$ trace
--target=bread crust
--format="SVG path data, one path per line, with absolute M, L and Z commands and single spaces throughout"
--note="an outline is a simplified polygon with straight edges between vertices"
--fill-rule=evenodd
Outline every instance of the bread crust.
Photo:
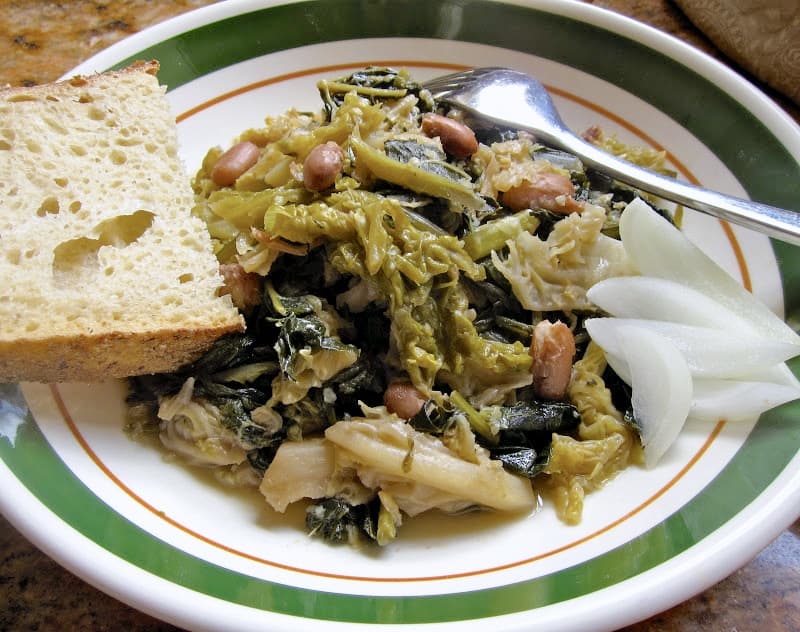
M 190 231 L 196 245 L 189 255 L 195 262 L 186 268 L 186 276 L 195 280 L 184 285 L 197 288 L 193 294 L 178 287 L 171 289 L 169 299 L 186 302 L 182 319 L 176 317 L 172 326 L 168 317 L 169 306 L 158 305 L 157 301 L 142 301 L 135 308 L 107 318 L 107 306 L 95 308 L 94 317 L 86 316 L 81 326 L 52 325 L 61 306 L 53 305 L 48 296 L 33 307 L 23 299 L 15 303 L 20 293 L 0 291 L 0 296 L 6 299 L 4 323 L 0 323 L 0 380 L 7 382 L 90 382 L 172 371 L 197 359 L 222 335 L 245 330 L 244 319 L 227 297 L 215 296 L 214 287 L 221 288 L 223 277 L 211 278 L 216 261 L 212 252 L 210 238 L 199 222 L 191 226 L 178 218 L 190 214 L 186 196 L 176 194 L 174 198 L 164 200 L 165 222 L 177 221 L 176 230 Z M 71 108 L 87 86 L 109 87 L 109 93 L 115 89 L 114 82 L 121 77 L 139 73 L 156 76 L 159 69 L 158 61 L 140 61 L 120 70 L 69 78 L 52 84 L 0 90 L 0 97 L 28 101 L 27 95 L 44 95 L 52 103 L 63 103 L 65 108 Z M 111 290 L 115 293 L 127 293 L 126 284 L 139 284 L 139 291 L 160 296 L 158 286 L 164 280 L 141 274 L 135 278 L 123 277 Z M 21 213 L 11 217 L 15 230 L 42 217 L 26 217 Z M 9 289 L 19 282 L 14 268 L 20 263 L 11 260 L 8 265 L 11 277 L 6 279 Z M 153 159 L 153 170 L 163 169 L 178 173 L 174 159 L 160 164 Z M 157 112 L 167 124 L 175 125 L 166 106 Z M 77 286 L 66 285 L 79 301 L 87 298 Z M 189 203 L 192 199 L 188 175 L 180 175 L 176 178 L 185 178 Z M 11 239 L 12 233 L 0 231 L 0 240 Z M 135 266 L 154 265 L 137 258 Z M 175 251 L 183 247 L 175 236 Z M 25 278 L 29 286 L 37 282 L 29 276 Z M 159 215 L 162 209 L 154 208 L 151 215 Z M 114 141 L 114 131 L 109 130 L 109 140 Z M 136 184 L 146 188 L 147 183 L 136 180 Z M 116 278 L 109 268 L 108 278 Z M 19 324 L 31 325 L 23 330 Z M 157 99 L 163 98 L 163 87 Z M 6 201 L 0 196 L 0 206 Z M 51 273 L 42 269 L 42 275 Z
M 110 332 L 99 335 L 68 336 L 26 341 L 0 342 L 0 382 L 21 382 L 26 381 L 48 383 L 71 382 L 99 382 L 111 379 L 173 371 L 196 360 L 218 339 L 224 335 L 241 331 L 243 327 L 236 322 L 230 325 L 200 330 L 194 329 L 165 330 L 142 333 Z
M 138 60 L 123 69 L 84 75 L 76 75 L 47 84 L 41 84 L 30 86 L 0 86 L 0 95 L 26 94 L 33 92 L 41 92 L 46 93 L 51 92 L 54 88 L 68 84 L 74 87 L 81 87 L 99 81 L 105 82 L 116 76 L 137 72 L 143 72 L 157 77 L 161 64 L 156 60 Z

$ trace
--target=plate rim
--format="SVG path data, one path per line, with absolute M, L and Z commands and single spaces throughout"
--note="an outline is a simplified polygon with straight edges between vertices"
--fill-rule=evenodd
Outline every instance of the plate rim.
M 654 38 L 670 50 L 678 51 L 681 56 L 688 54 L 685 49 L 692 51 L 689 60 L 708 70 L 707 65 L 716 66 L 716 70 L 710 74 L 716 76 L 717 71 L 722 73 L 726 83 L 730 83 L 734 90 L 731 94 L 737 95 L 742 91 L 748 94 L 752 91 L 742 86 L 741 82 L 745 80 L 713 58 L 664 33 L 646 25 L 607 10 L 577 2 L 567 4 L 550 0 L 543 0 L 526 2 L 518 0 L 509 0 L 505 2 L 496 2 L 496 4 L 509 4 L 522 6 L 528 8 L 535 8 L 544 10 L 555 9 L 553 12 L 571 17 L 580 16 L 591 18 L 597 18 L 605 25 L 612 25 L 618 27 L 623 24 L 634 33 L 645 39 L 641 40 L 631 36 L 644 45 L 660 50 L 652 45 Z M 195 28 L 201 24 L 207 24 L 212 23 L 224 17 L 246 13 L 250 10 L 263 9 L 290 4 L 296 4 L 308 0 L 290 0 L 286 2 L 279 0 L 271 0 L 267 2 L 257 2 L 253 0 L 228 0 L 221 3 L 205 7 L 177 16 L 134 35 L 99 53 L 75 68 L 69 74 L 76 72 L 86 72 L 92 69 L 94 64 L 104 64 L 106 56 L 113 56 L 122 54 L 131 47 L 137 46 L 140 39 L 145 42 L 145 39 L 137 36 L 145 34 L 149 37 L 157 36 L 162 37 L 161 31 L 174 33 L 173 35 L 191 28 Z M 778 117 L 771 123 L 782 127 L 785 122 L 796 133 L 789 139 L 796 144 L 796 149 L 800 153 L 800 129 L 783 110 L 778 109 L 765 95 L 753 87 L 756 92 L 755 96 L 750 94 L 751 101 L 759 107 L 765 107 Z M 43 543 L 37 542 L 37 546 L 45 550 L 52 547 L 52 543 Z M 616 28 L 616 32 L 626 37 L 630 37 L 631 33 L 623 29 Z M 92 580 L 91 573 L 88 577 L 83 573 L 77 573 L 91 584 L 97 585 Z M 706 56 L 705 63 L 700 63 L 697 59 L 698 54 Z M 95 547 L 100 545 L 78 533 L 79 536 L 84 538 Z M 103 586 L 96 586 L 102 590 L 107 591 L 108 586 L 104 582 Z M 800 486 L 795 496 L 794 500 L 800 499 Z M 675 58 L 671 53 L 659 50 L 665 55 Z M 24 517 L 14 514 L 20 521 L 25 522 Z M 569 6 L 575 12 L 569 11 L 565 12 L 565 6 Z M 191 16 L 188 27 L 183 25 L 186 20 Z M 8 508 L 4 502 L 3 511 L 8 514 Z M 736 569 L 734 568 L 726 571 L 720 578 Z M 775 536 L 786 526 L 776 529 Z M 132 565 L 130 565 L 138 571 L 147 573 L 139 568 Z M 127 600 L 115 594 L 110 593 L 114 596 L 125 601 Z M 6 463 L 3 463 L 3 472 L 7 471 Z M 655 571 L 659 567 L 644 572 L 649 573 Z M 48 553 L 57 560 L 59 556 Z M 142 609 L 141 604 L 137 604 L 133 606 Z M 61 522 L 61 518 L 53 514 L 56 519 Z M 10 518 L 11 523 L 17 526 L 16 522 Z M 610 31 L 606 26 L 600 25 L 600 27 Z M 645 573 L 635 576 L 635 578 L 642 577 Z M 591 22 L 592 26 L 598 26 L 596 22 Z M 203 594 L 203 598 L 213 598 Z M 694 66 L 684 63 L 688 68 Z M 50 511 L 46 506 L 42 505 L 45 510 Z M 677 556 L 672 560 L 676 560 L 682 556 Z M 198 20 L 194 24 L 190 20 Z M 172 31 L 178 28 L 182 29 L 179 31 Z M 751 110 L 745 103 L 743 106 Z M 768 488 L 775 484 L 774 480 Z M 38 502 L 35 496 L 31 498 Z M 753 553 L 758 553 L 759 547 Z M 692 594 L 698 590 L 691 590 Z M 716 579 L 708 584 L 715 583 Z M 746 562 L 749 557 L 741 562 Z M 155 616 L 162 616 L 160 613 Z M 719 86 L 724 90 L 724 86 Z M 759 97 L 761 93 L 763 98 Z M 574 19 L 582 19 L 578 17 Z

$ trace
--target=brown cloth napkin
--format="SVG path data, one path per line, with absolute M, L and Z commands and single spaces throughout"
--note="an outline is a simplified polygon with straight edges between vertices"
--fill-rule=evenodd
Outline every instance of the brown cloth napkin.
M 800 105 L 800 0 L 675 0 L 692 22 L 699 28 L 727 55 L 759 79 L 781 92 Z

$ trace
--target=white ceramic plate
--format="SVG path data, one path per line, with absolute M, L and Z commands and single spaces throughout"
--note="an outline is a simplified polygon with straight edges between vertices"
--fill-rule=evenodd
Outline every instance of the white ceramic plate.
M 749 425 L 690 424 L 672 451 L 655 470 L 630 469 L 587 500 L 582 524 L 566 528 L 548 508 L 532 517 L 509 521 L 488 515 L 424 516 L 403 526 L 399 540 L 380 551 L 332 547 L 305 535 L 300 512 L 277 517 L 254 492 L 231 493 L 148 447 L 128 440 L 122 432 L 124 384 L 0 385 L 0 506 L 9 519 L 43 550 L 89 582 L 137 608 L 186 628 L 224 630 L 324 630 L 405 626 L 459 630 L 475 622 L 494 630 L 610 630 L 646 617 L 686 599 L 740 567 L 797 518 L 800 507 L 799 406 L 785 405 Z M 157 58 L 179 123 L 183 157 L 192 173 L 210 145 L 227 145 L 240 131 L 292 106 L 319 108 L 314 81 L 371 64 L 405 66 L 420 80 L 466 66 L 505 65 L 531 72 L 551 88 L 566 121 L 578 131 L 596 123 L 627 141 L 665 148 L 681 176 L 715 188 L 790 208 L 800 208 L 800 129 L 764 96 L 716 62 L 645 26 L 581 3 L 545 1 L 500 3 L 477 0 L 406 0 L 390 4 L 365 0 L 327 0 L 284 4 L 243 1 L 223 2 L 164 23 L 111 47 L 75 70 L 82 73 L 124 65 L 135 59 Z M 798 250 L 691 213 L 685 222 L 688 235 L 779 313 L 800 314 Z

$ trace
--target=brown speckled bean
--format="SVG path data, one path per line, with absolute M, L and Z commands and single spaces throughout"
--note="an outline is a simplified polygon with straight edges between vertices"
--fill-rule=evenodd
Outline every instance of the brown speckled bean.
M 321 191 L 331 187 L 342 172 L 344 164 L 344 152 L 338 144 L 332 141 L 328 141 L 313 148 L 306 158 L 303 165 L 303 182 L 305 187 L 312 191 Z
M 537 395 L 547 400 L 559 400 L 565 397 L 571 378 L 573 361 L 576 351 L 574 336 L 569 327 L 562 322 L 552 323 L 548 321 L 540 321 L 534 328 L 530 350 L 533 360 L 531 368 L 533 379 L 533 388 Z
M 432 113 L 426 113 L 422 119 L 422 132 L 429 137 L 439 137 L 444 151 L 455 158 L 467 158 L 476 152 L 478 148 L 478 142 L 472 129 L 462 123 L 444 116 Z
M 518 185 L 505 192 L 502 197 L 502 202 L 512 210 L 517 211 L 528 209 L 544 208 L 556 213 L 565 214 L 581 211 L 584 203 L 574 200 L 575 189 L 569 177 L 563 174 L 554 172 L 543 172 L 523 181 Z
M 409 419 L 419 412 L 427 400 L 410 382 L 400 381 L 390 383 L 384 394 L 384 404 L 388 411 L 396 414 L 403 419 Z
M 218 186 L 230 186 L 245 172 L 257 162 L 260 152 L 260 148 L 255 144 L 249 141 L 244 141 L 234 145 L 221 155 L 213 167 L 211 174 L 211 178 Z

